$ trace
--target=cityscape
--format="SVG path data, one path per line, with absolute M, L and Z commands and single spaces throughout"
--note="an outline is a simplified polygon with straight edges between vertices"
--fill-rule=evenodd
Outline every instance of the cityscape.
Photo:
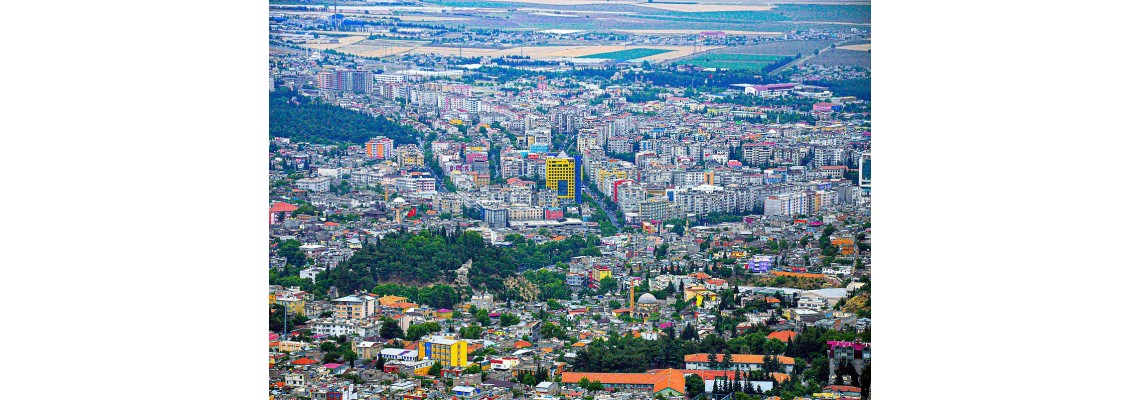
M 268 277 L 268 387 L 270 399 L 703 399 L 871 399 L 871 44 L 870 1 L 835 1 L 459 0 L 398 0 L 394 1 L 274 1 L 269 3 Z

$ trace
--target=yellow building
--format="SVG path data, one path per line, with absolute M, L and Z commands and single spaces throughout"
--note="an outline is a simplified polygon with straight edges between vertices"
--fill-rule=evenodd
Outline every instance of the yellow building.
M 446 367 L 465 367 L 469 364 L 467 360 L 468 354 L 466 341 L 440 338 L 431 338 L 420 342 L 418 345 L 418 355 L 421 360 L 428 360 L 437 361 Z
M 614 181 L 624 179 L 628 179 L 628 175 L 626 171 L 616 169 L 614 170 L 598 169 L 595 175 L 595 182 L 606 182 L 608 177 Z
M 281 352 L 294 352 L 304 350 L 310 346 L 305 342 L 289 341 L 281 341 L 277 343 L 277 350 Z
M 855 253 L 855 245 L 853 237 L 836 237 L 831 239 L 831 245 L 839 247 L 841 255 L 851 255 Z
M 554 191 L 558 199 L 576 199 L 578 178 L 575 173 L 576 170 L 575 159 L 566 157 L 546 157 L 546 185 L 547 189 Z
M 287 309 L 290 314 L 303 315 L 304 311 L 305 301 L 301 299 L 281 297 L 277 297 L 275 300 L 275 304 L 283 306 Z
M 608 277 L 612 277 L 612 271 L 610 268 L 603 266 L 596 266 L 592 271 L 591 278 L 596 282 Z
M 471 173 L 474 179 L 474 182 L 477 187 L 485 187 L 490 185 L 490 178 L 488 174 L 483 173 L 479 173 L 472 171 Z
M 716 301 L 717 297 L 716 292 L 709 290 L 702 286 L 693 285 L 695 286 L 686 287 L 684 291 L 684 301 L 689 301 L 696 297 L 697 305 L 700 306 L 706 301 Z
M 364 341 L 354 345 L 354 351 L 359 355 L 359 359 L 366 360 L 373 360 L 377 358 L 383 348 L 383 343 L 379 342 L 372 342 Z

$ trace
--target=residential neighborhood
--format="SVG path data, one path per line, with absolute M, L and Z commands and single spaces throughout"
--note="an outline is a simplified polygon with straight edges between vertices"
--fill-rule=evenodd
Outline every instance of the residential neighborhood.
M 269 263 L 269 392 L 272 399 L 722 399 L 869 399 L 871 362 L 871 146 L 869 65 L 833 63 L 827 57 L 869 46 L 870 31 L 852 27 L 791 29 L 767 36 L 712 29 L 666 35 L 634 31 L 509 31 L 405 21 L 426 9 L 391 9 L 397 19 L 359 4 L 270 7 Z M 489 18 L 489 9 L 458 6 L 442 18 Z M 762 57 L 741 53 L 749 48 L 795 53 Z M 527 54 L 537 45 L 553 52 Z

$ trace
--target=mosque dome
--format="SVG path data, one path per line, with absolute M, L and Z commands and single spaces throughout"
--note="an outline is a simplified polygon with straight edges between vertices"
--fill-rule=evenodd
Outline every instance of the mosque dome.
M 650 293 L 645 293 L 638 298 L 637 303 L 640 304 L 657 304 L 658 301 L 655 296 Z

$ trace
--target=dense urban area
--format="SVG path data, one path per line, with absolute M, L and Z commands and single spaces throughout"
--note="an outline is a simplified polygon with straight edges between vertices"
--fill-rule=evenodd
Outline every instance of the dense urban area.
M 269 2 L 269 305 L 269 395 L 271 399 L 343 400 L 352 399 L 869 399 L 871 395 L 871 229 L 870 2 L 840 1 L 745 6 L 742 2 L 697 1 L 668 3 L 645 1 L 489 0 L 481 1 Z

